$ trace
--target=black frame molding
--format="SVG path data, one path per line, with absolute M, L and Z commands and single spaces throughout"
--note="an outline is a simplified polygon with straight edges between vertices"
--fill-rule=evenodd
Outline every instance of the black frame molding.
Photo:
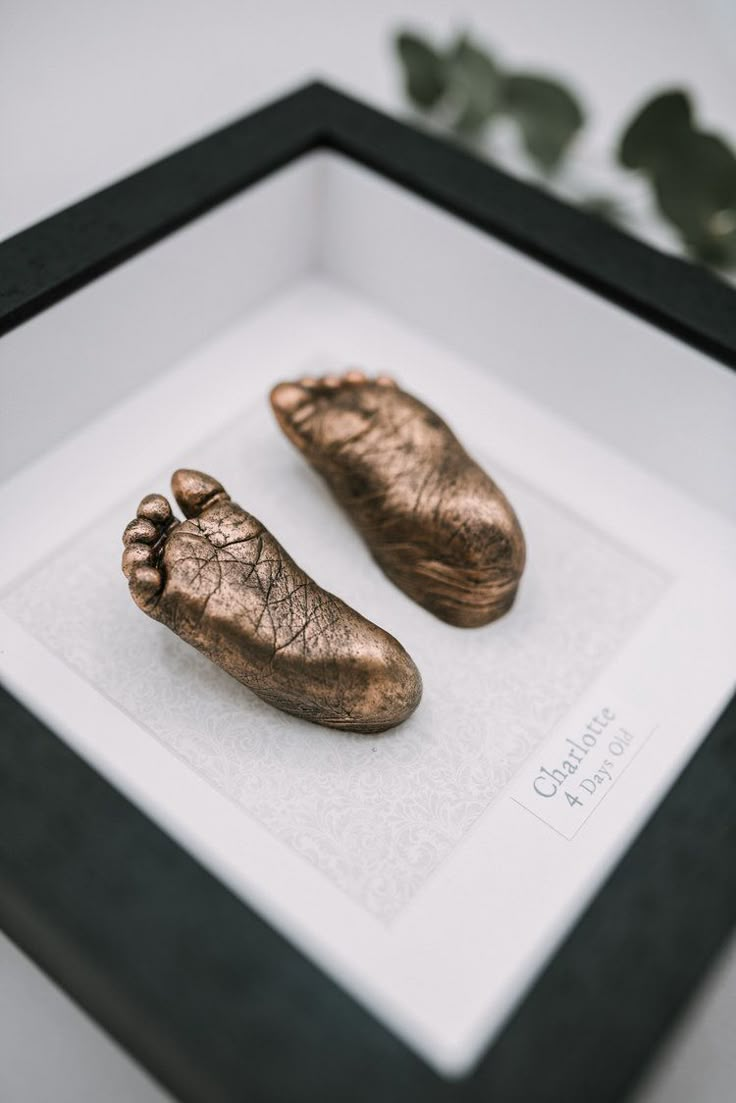
M 200 1103 L 242 1100 L 315 1101 L 471 1101 L 490 1098 L 538 1103 L 614 1103 L 628 1089 L 736 922 L 736 697 L 473 1073 L 457 1081 L 441 1078 L 131 804 L 4 689 L 0 694 L 0 922 L 9 935 L 180 1099 Z M 320 84 L 312 84 L 38 224 L 0 245 L 0 334 L 10 330 L 305 152 L 322 147 L 338 150 L 729 365 L 736 365 L 736 293 L 705 270 L 665 255 L 463 153 Z
M 733 288 L 704 268 L 654 250 L 608 224 L 502 172 L 455 147 L 385 115 L 317 81 L 61 211 L 0 244 L 0 335 L 303 154 L 320 147 L 335 150 L 383 175 L 729 365 L 736 366 L 736 317 Z

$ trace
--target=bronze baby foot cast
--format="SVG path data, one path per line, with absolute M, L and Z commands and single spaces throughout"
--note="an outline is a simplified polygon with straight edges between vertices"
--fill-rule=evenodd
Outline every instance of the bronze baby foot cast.
M 270 399 L 281 429 L 326 481 L 359 530 L 378 564 L 393 582 L 418 603 L 449 624 L 465 627 L 482 626 L 507 613 L 514 600 L 525 563 L 525 541 L 516 515 L 502 492 L 464 449 L 443 420 L 420 401 L 403 391 L 387 376 L 369 380 L 362 372 L 352 371 L 340 378 L 333 376 L 276 385 Z
M 330 727 L 365 733 L 379 732 L 401 723 L 414 711 L 421 697 L 421 677 L 411 658 L 397 640 L 312 581 L 257 519 L 232 502 L 218 481 L 197 471 L 179 470 L 172 477 L 172 491 L 187 521 L 174 520 L 167 499 L 157 494 L 145 496 L 124 533 L 123 568 L 136 604 L 273 706 L 301 718 Z

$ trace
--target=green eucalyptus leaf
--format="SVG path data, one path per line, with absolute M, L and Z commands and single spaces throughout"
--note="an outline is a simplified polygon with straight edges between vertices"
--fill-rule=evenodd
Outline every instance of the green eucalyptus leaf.
M 395 44 L 403 69 L 404 83 L 407 96 L 418 109 L 425 110 L 434 107 L 442 97 L 447 87 L 447 73 L 443 57 L 423 38 L 410 32 L 401 32 L 396 36 Z
M 574 137 L 583 124 L 585 115 L 581 105 L 573 93 L 565 86 L 556 80 L 531 74 L 514 74 L 507 78 L 505 86 L 505 108 L 520 128 L 523 143 L 529 155 L 543 172 L 548 173 L 557 168 Z
M 618 151 L 618 160 L 626 168 L 653 171 L 661 159 L 668 156 L 668 152 L 692 131 L 692 106 L 688 96 L 683 90 L 671 90 L 656 96 L 645 104 L 630 123 L 621 138 Z
M 652 175 L 654 195 L 661 214 L 675 227 L 691 253 L 700 259 L 713 264 L 724 265 L 735 262 L 734 249 L 736 245 L 736 155 L 724 141 L 716 135 L 691 130 L 689 134 L 683 136 L 660 158 Z
M 502 97 L 502 76 L 490 55 L 464 35 L 458 38 L 448 51 L 446 59 L 449 75 L 450 97 L 459 110 L 453 124 L 453 130 L 462 137 L 473 139 L 478 137 L 498 108 Z
M 626 168 L 642 170 L 649 179 L 660 214 L 675 228 L 691 255 L 710 265 L 727 267 L 736 264 L 736 154 L 720 136 L 698 130 L 694 122 L 691 101 L 683 90 L 671 90 L 653 98 L 641 109 L 623 134 L 618 152 L 618 159 Z

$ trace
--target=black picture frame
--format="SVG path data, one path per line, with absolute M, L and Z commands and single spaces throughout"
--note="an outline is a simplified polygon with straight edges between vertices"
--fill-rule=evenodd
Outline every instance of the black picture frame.
M 627 1091 L 736 922 L 736 697 L 730 704 L 619 864 L 471 1074 L 455 1081 L 442 1078 L 122 796 L 4 688 L 0 694 L 0 926 L 179 1099 L 200 1103 L 249 1100 L 300 1101 L 523 1101 L 527 1103 L 614 1103 Z M 604 222 L 564 204 L 437 139 L 386 116 L 321 83 L 314 83 L 43 221 L 0 245 L 0 335 L 296 158 L 314 148 L 334 149 L 409 189 L 728 365 L 736 365 L 736 293 L 713 275 L 685 261 L 658 253 Z

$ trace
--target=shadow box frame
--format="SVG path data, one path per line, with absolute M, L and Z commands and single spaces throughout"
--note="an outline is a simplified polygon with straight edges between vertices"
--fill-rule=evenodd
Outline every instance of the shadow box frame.
M 405 1101 L 497 1100 L 614 1102 L 631 1086 L 733 928 L 736 916 L 736 702 L 732 700 L 675 783 L 473 1070 L 461 1079 L 444 1079 L 123 796 L 5 689 L 0 694 L 0 923 L 8 935 L 162 1083 L 182 1100 Z M 695 265 L 664 254 L 437 139 L 320 83 L 313 83 L 52 216 L 0 245 L 0 334 L 5 334 L 311 150 L 336 151 L 729 366 L 736 366 L 736 295 L 728 286 Z

